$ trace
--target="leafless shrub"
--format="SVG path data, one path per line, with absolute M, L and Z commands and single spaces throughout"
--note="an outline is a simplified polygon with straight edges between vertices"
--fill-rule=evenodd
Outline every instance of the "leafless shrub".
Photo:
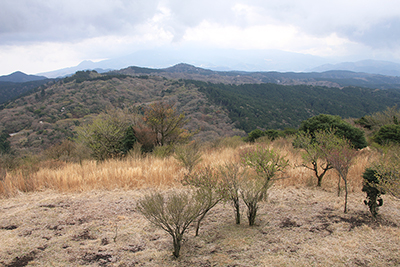
M 180 255 L 181 243 L 185 232 L 191 223 L 198 218 L 201 213 L 203 207 L 202 205 L 191 191 L 174 191 L 164 195 L 160 193 L 153 193 L 146 196 L 139 201 L 137 207 L 139 212 L 145 216 L 150 222 L 166 231 L 166 232 L 172 236 L 174 249 L 173 255 L 177 258 Z
M 376 165 L 377 175 L 378 180 L 379 184 L 378 188 L 399 199 L 400 199 L 400 156 L 399 149 L 400 149 L 399 145 L 394 145 L 389 147 L 388 151 L 382 156 Z
M 199 217 L 197 222 L 196 231 L 196 236 L 198 236 L 199 228 L 201 222 L 209 211 L 219 203 L 224 197 L 224 188 L 219 177 L 218 169 L 207 167 L 193 174 L 186 175 L 182 183 L 197 188 L 196 194 L 196 198 L 198 202 L 202 204 L 202 206 Z
M 199 143 L 195 142 L 191 142 L 191 143 L 184 145 L 177 146 L 175 149 L 175 154 L 174 156 L 183 167 L 187 170 L 188 174 L 191 174 L 193 169 L 201 160 L 201 154 L 200 147 Z
M 223 185 L 225 189 L 225 198 L 230 201 L 234 209 L 235 215 L 235 220 L 236 224 L 240 224 L 241 219 L 240 216 L 240 186 L 243 180 L 246 175 L 246 169 L 242 168 L 239 164 L 231 163 L 227 163 L 220 167 L 220 172 Z
M 288 165 L 288 160 L 274 151 L 261 145 L 255 146 L 257 147 L 246 149 L 241 151 L 240 156 L 243 164 L 253 170 L 255 174 L 253 175 L 247 175 L 241 184 L 241 195 L 248 209 L 248 215 L 249 225 L 251 226 L 255 224 L 255 220 L 258 208 L 258 202 L 266 199 L 268 190 L 271 186 L 274 180 L 275 175 L 279 172 L 282 172 Z

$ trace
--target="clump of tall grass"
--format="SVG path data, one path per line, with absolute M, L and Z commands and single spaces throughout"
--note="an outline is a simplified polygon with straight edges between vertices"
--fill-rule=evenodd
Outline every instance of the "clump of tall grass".
M 148 156 L 140 158 L 127 158 L 123 160 L 109 160 L 101 162 L 93 161 L 83 161 L 82 164 L 74 163 L 67 163 L 62 165 L 57 168 L 45 167 L 41 168 L 36 172 L 27 175 L 21 170 L 17 170 L 8 172 L 5 178 L 1 181 L 0 190 L 0 195 L 12 195 L 19 191 L 38 191 L 46 189 L 50 189 L 60 191 L 73 191 L 77 192 L 98 189 L 112 190 L 118 188 L 128 189 L 150 187 L 169 187 L 178 184 L 181 170 L 173 157 L 163 158 Z
M 138 148 L 123 159 L 112 159 L 101 162 L 89 160 L 84 160 L 80 163 L 66 162 L 55 160 L 50 160 L 38 162 L 32 158 L 18 168 L 2 173 L 0 180 L 0 196 L 11 196 L 18 192 L 39 191 L 49 189 L 60 191 L 73 191 L 78 192 L 97 189 L 112 190 L 118 188 L 126 189 L 143 188 L 166 188 L 180 186 L 180 182 L 186 173 L 185 169 L 173 155 L 162 157 L 153 156 L 149 154 L 144 156 L 140 154 L 140 148 Z M 290 141 L 283 139 L 278 139 L 267 144 L 289 160 L 290 167 L 285 170 L 285 179 L 277 180 L 274 186 L 305 186 L 316 185 L 312 171 L 299 167 L 293 167 L 300 164 L 302 159 L 300 153 L 292 147 Z M 239 152 L 242 148 L 253 146 L 252 144 L 244 143 L 234 140 L 235 146 L 227 141 L 227 145 L 201 149 L 201 162 L 193 167 L 194 171 L 210 166 L 222 166 L 228 163 L 239 164 Z M 362 175 L 365 169 L 377 158 L 379 153 L 372 150 L 366 150 L 359 154 L 349 173 L 349 192 L 361 191 L 363 179 Z M 337 191 L 338 174 L 332 169 L 326 176 L 322 184 L 322 188 L 329 191 Z

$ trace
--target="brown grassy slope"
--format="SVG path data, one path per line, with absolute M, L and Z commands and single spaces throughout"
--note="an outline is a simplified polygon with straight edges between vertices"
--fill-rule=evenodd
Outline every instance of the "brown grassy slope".
M 242 225 L 234 225 L 233 209 L 227 204 L 220 204 L 210 212 L 202 224 L 199 237 L 195 237 L 193 228 L 186 234 L 179 260 L 173 259 L 171 237 L 145 220 L 136 210 L 135 206 L 138 199 L 153 188 L 165 190 L 171 187 L 180 187 L 178 181 L 184 172 L 173 158 L 160 159 L 152 157 L 100 163 L 87 162 L 81 166 L 68 164 L 55 169 L 42 169 L 32 178 L 37 187 L 30 189 L 42 192 L 18 193 L 12 197 L 0 199 L 0 266 L 53 266 L 295 266 L 398 266 L 400 262 L 398 250 L 400 243 L 400 216 L 399 201 L 385 195 L 378 220 L 372 219 L 363 201 L 366 195 L 360 192 L 362 172 L 375 156 L 371 151 L 361 152 L 350 174 L 349 214 L 343 214 L 343 197 L 336 197 L 337 175 L 333 172 L 325 178 L 322 188 L 315 188 L 312 173 L 303 168 L 290 168 L 285 175 L 290 177 L 277 182 L 270 190 L 268 202 L 261 204 L 255 227 L 247 226 L 245 208 L 242 202 Z M 237 148 L 218 148 L 204 151 L 202 165 L 219 165 L 226 161 L 236 160 Z M 300 158 L 287 142 L 279 141 L 272 145 L 287 156 L 292 165 L 299 164 Z M 6 174 L 10 181 L 20 181 L 17 174 Z
M 233 211 L 229 205 L 219 204 L 206 218 L 201 227 L 199 237 L 194 237 L 194 229 L 190 228 L 185 237 L 180 257 L 177 261 L 171 256 L 172 248 L 171 238 L 163 231 L 153 226 L 134 210 L 136 202 L 147 190 L 134 190 L 92 191 L 80 193 L 66 193 L 62 194 L 52 191 L 24 194 L 13 198 L 1 200 L 0 217 L 0 266 L 24 266 L 15 265 L 24 261 L 29 262 L 29 266 L 237 266 L 398 266 L 400 262 L 398 251 L 400 243 L 400 231 L 398 223 L 400 216 L 398 202 L 385 196 L 385 205 L 380 209 L 381 217 L 376 220 L 372 219 L 362 203 L 364 195 L 359 193 L 350 194 L 350 210 L 347 215 L 342 212 L 343 199 L 337 197 L 332 193 L 311 188 L 297 187 L 275 187 L 270 190 L 269 201 L 261 205 L 255 227 L 247 227 L 244 210 L 242 225 L 234 225 Z

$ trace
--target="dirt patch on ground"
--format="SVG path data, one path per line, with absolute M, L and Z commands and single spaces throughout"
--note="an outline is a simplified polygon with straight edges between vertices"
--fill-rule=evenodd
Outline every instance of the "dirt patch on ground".
M 180 259 L 173 259 L 171 237 L 149 223 L 135 211 L 136 201 L 147 191 L 143 190 L 125 191 L 97 191 L 78 194 L 61 194 L 49 191 L 37 193 L 22 194 L 14 198 L 0 200 L 0 266 L 174 266 L 349 266 L 399 266 L 400 260 L 398 249 L 400 245 L 400 214 L 399 201 L 386 196 L 378 218 L 372 218 L 363 202 L 364 194 L 354 193 L 349 196 L 349 213 L 343 214 L 343 197 L 338 197 L 333 193 L 311 188 L 272 188 L 267 202 L 261 203 L 255 227 L 248 227 L 245 206 L 242 204 L 242 224 L 236 225 L 234 219 L 234 212 L 229 204 L 220 204 L 212 210 L 202 223 L 199 236 L 194 238 L 194 227 L 190 228 L 184 239 Z

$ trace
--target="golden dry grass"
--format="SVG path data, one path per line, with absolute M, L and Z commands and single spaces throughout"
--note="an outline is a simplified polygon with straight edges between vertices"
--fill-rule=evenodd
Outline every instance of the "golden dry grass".
M 165 158 L 148 156 L 144 157 L 129 157 L 123 160 L 108 160 L 103 162 L 89 161 L 83 161 L 82 164 L 51 161 L 46 163 L 41 163 L 42 167 L 36 172 L 27 173 L 21 169 L 13 172 L 8 172 L 0 183 L 0 196 L 12 196 L 18 192 L 37 191 L 48 189 L 64 192 L 80 192 L 100 189 L 105 190 L 144 188 L 148 187 L 159 188 L 177 186 L 185 171 L 173 156 Z M 282 175 L 283 179 L 275 183 L 281 186 L 312 186 L 316 184 L 316 179 L 312 171 L 300 166 L 302 162 L 300 151 L 294 149 L 288 140 L 281 139 L 269 145 L 289 160 L 290 165 Z M 236 148 L 224 147 L 203 150 L 201 163 L 195 168 L 201 168 L 205 166 L 216 166 L 231 162 L 239 162 L 238 154 L 240 150 L 249 145 L 244 145 Z M 362 186 L 362 172 L 378 157 L 377 153 L 370 150 L 366 150 L 359 153 L 349 174 L 349 192 L 355 192 L 360 191 Z M 338 176 L 335 171 L 331 169 L 323 180 L 322 188 L 329 191 L 337 189 Z
M 150 187 L 165 187 L 172 186 L 178 182 L 182 171 L 173 157 L 163 159 L 149 156 L 142 158 L 128 158 L 124 160 L 110 160 L 102 162 L 90 161 L 83 161 L 82 164 L 74 163 L 62 164 L 56 168 L 48 167 L 42 168 L 26 177 L 23 172 L 19 171 L 8 173 L 3 182 L 3 194 L 9 195 L 18 191 L 39 191 L 47 189 L 51 189 L 63 192 L 81 192 L 99 189 L 106 190 L 112 190 L 116 188 L 127 189 Z

